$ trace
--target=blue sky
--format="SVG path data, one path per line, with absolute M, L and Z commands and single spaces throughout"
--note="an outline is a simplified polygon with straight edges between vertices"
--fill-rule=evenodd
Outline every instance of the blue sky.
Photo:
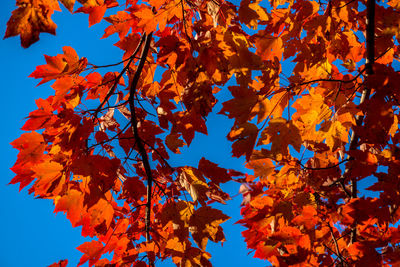
M 54 214 L 52 201 L 37 199 L 27 193 L 27 188 L 18 193 L 18 185 L 7 185 L 14 175 L 9 168 L 13 166 L 18 152 L 8 144 L 22 133 L 20 129 L 24 123 L 24 118 L 36 107 L 34 99 L 45 98 L 54 91 L 47 84 L 37 87 L 38 80 L 27 77 L 37 66 L 45 63 L 43 54 L 54 56 L 62 52 L 62 46 L 71 46 L 77 51 L 78 55 L 87 57 L 89 62 L 99 65 L 118 62 L 122 54 L 120 49 L 112 45 L 117 41 L 116 35 L 106 39 L 100 39 L 107 24 L 98 25 L 88 28 L 88 17 L 83 14 L 70 15 L 63 7 L 63 13 L 57 12 L 52 16 L 58 26 L 57 35 L 41 34 L 39 42 L 26 49 L 21 48 L 19 38 L 11 38 L 0 41 L 0 54 L 2 61 L 0 67 L 2 90 L 2 98 L 3 128 L 0 132 L 1 137 L 0 148 L 2 152 L 0 167 L 3 175 L 0 186 L 0 207 L 2 236 L 0 266 L 4 267 L 35 266 L 46 266 L 61 259 L 69 259 L 69 266 L 76 266 L 82 253 L 75 249 L 82 243 L 89 240 L 80 236 L 80 228 L 72 228 L 70 223 L 62 213 Z M 231 159 L 230 146 L 225 137 L 233 123 L 221 115 L 213 115 L 207 121 L 209 136 L 201 135 L 196 136 L 190 148 L 181 150 L 183 154 L 172 159 L 171 166 L 190 165 L 196 166 L 203 156 L 225 168 L 233 168 L 244 171 L 244 159 Z M 244 228 L 234 224 L 239 218 L 241 198 L 238 194 L 227 206 L 218 206 L 233 219 L 223 224 L 227 240 L 223 246 L 208 244 L 208 251 L 213 255 L 212 262 L 215 266 L 264 266 L 268 264 L 249 255 L 240 233 Z M 15 7 L 15 1 L 0 1 L 0 33 L 4 35 L 7 21 Z M 232 195 L 237 194 L 239 184 L 231 183 L 223 188 Z M 158 266 L 175 266 L 168 262 L 156 264 Z M 215 108 L 216 113 L 221 107 L 221 100 Z M 223 98 L 230 97 L 222 92 L 218 95 Z

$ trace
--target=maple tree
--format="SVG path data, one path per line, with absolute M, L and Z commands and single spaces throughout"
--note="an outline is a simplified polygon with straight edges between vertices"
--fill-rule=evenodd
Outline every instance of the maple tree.
M 83 254 L 79 265 L 89 262 L 89 266 L 154 266 L 156 260 L 170 258 L 178 266 L 211 266 L 211 254 L 205 250 L 208 242 L 225 242 L 222 224 L 230 218 L 216 208 L 213 203 L 229 203 L 230 195 L 221 189 L 222 184 L 230 182 L 241 183 L 239 192 L 243 195 L 240 224 L 247 229 L 242 233 L 249 249 L 255 251 L 254 257 L 267 260 L 276 266 L 351 266 L 365 263 L 371 266 L 388 266 L 400 263 L 400 229 L 397 222 L 400 218 L 400 135 L 398 125 L 400 93 L 399 72 L 400 1 L 348 0 L 313 1 L 299 0 L 264 1 L 244 0 L 236 3 L 220 0 L 149 0 L 145 1 L 87 0 L 16 0 L 17 7 L 7 24 L 5 37 L 20 36 L 22 46 L 26 48 L 38 41 L 41 32 L 55 34 L 56 25 L 51 18 L 54 11 L 61 11 L 59 1 L 71 12 L 89 14 L 89 26 L 102 22 L 108 23 L 103 39 L 117 33 L 119 40 L 115 45 L 125 51 L 121 61 L 103 67 L 92 64 L 70 47 L 64 47 L 62 55 L 45 56 L 46 64 L 38 66 L 30 76 L 40 80 L 39 84 L 51 82 L 55 93 L 46 99 L 36 99 L 37 110 L 32 111 L 22 129 L 27 132 L 10 144 L 20 152 L 12 170 L 16 175 L 10 183 L 20 183 L 20 190 L 32 183 L 28 193 L 54 201 L 55 212 L 64 212 L 74 227 L 82 225 L 82 235 L 96 238 L 77 247 Z M 170 153 L 180 153 L 180 147 L 189 146 L 198 133 L 207 134 L 207 116 L 217 112 L 234 121 L 232 129 L 223 129 L 232 145 L 232 156 L 243 158 L 249 171 L 244 174 L 202 158 L 196 166 L 170 166 Z M 232 98 L 224 102 L 221 110 L 214 110 L 219 90 L 229 90 Z M 68 260 L 61 260 L 50 266 L 67 266 Z M 112 260 L 101 256 L 113 251 Z

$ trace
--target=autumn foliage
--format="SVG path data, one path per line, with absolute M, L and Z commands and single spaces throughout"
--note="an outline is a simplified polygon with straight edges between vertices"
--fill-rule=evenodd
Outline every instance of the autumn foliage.
M 400 264 L 400 151 L 399 112 L 400 90 L 399 40 L 400 34 L 400 1 L 348 0 L 313 1 L 303 0 L 260 1 L 248 0 L 230 2 L 222 0 L 125 0 L 17 0 L 17 6 L 8 22 L 5 37 L 20 36 L 22 46 L 27 48 L 38 40 L 41 32 L 55 34 L 56 26 L 51 17 L 54 11 L 61 11 L 60 2 L 69 12 L 89 14 L 89 25 L 109 23 L 102 38 L 115 34 L 120 38 L 115 45 L 124 51 L 123 57 L 105 67 L 92 64 L 71 47 L 63 47 L 62 53 L 54 56 L 45 55 L 46 64 L 38 66 L 30 76 L 39 80 L 39 84 L 50 83 L 56 93 L 46 99 L 36 99 L 37 109 L 31 112 L 22 128 L 26 132 L 10 144 L 20 152 L 12 171 L 16 174 L 11 183 L 19 183 L 21 189 L 31 184 L 29 192 L 40 198 L 53 199 L 56 212 L 64 212 L 74 227 L 82 225 L 82 235 L 96 238 L 77 247 L 83 254 L 79 264 L 89 262 L 89 266 L 154 266 L 155 262 L 169 258 L 178 266 L 211 266 L 211 254 L 206 250 L 208 242 L 224 242 L 223 223 L 230 219 L 211 203 L 229 203 L 231 196 L 220 188 L 223 183 L 237 183 L 243 198 L 240 223 L 247 229 L 241 234 L 255 257 L 264 259 L 277 266 L 387 266 Z M 249 173 L 223 168 L 223 163 L 202 158 L 196 166 L 170 166 L 170 153 L 180 153 L 180 147 L 189 146 L 199 133 L 207 134 L 207 116 L 212 113 L 222 114 L 233 121 L 232 129 L 221 128 L 232 145 L 232 156 L 243 158 Z M 214 109 L 221 90 L 229 90 L 231 97 L 220 110 Z M 66 259 L 51 266 L 66 266 Z M 112 260 L 101 256 L 113 251 Z

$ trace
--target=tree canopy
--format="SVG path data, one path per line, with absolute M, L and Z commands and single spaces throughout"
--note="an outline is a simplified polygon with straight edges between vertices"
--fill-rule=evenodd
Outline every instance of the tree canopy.
M 208 242 L 224 243 L 223 223 L 230 219 L 214 203 L 229 204 L 232 195 L 222 189 L 225 183 L 238 183 L 243 199 L 239 223 L 247 229 L 242 234 L 247 245 L 257 258 L 264 259 L 276 266 L 359 266 L 388 266 L 400 263 L 400 209 L 400 135 L 398 126 L 400 93 L 399 39 L 400 35 L 400 1 L 348 0 L 311 1 L 307 0 L 258 1 L 190 0 L 18 0 L 7 24 L 5 38 L 20 35 L 22 47 L 27 48 L 38 41 L 41 33 L 56 34 L 56 26 L 51 17 L 63 4 L 67 12 L 88 14 L 90 26 L 101 22 L 108 25 L 102 38 L 117 35 L 119 40 L 115 45 L 124 51 L 123 57 L 108 65 L 97 66 L 68 46 L 64 46 L 60 55 L 45 55 L 45 64 L 37 66 L 30 76 L 39 80 L 39 85 L 50 83 L 55 93 L 48 98 L 36 100 L 37 109 L 31 112 L 22 128 L 26 132 L 10 144 L 20 152 L 12 169 L 16 176 L 9 182 L 26 188 L 36 197 L 54 200 L 55 212 L 64 212 L 74 227 L 82 226 L 82 235 L 94 238 L 78 247 L 83 255 L 79 263 L 91 266 L 155 266 L 159 261 L 169 258 L 178 266 L 211 266 L 212 256 L 207 249 Z M 224 168 L 223 162 L 213 162 L 204 157 L 195 165 L 174 166 L 169 161 L 171 154 L 178 154 L 200 134 L 207 134 L 207 119 L 210 114 L 220 114 L 233 122 L 233 128 L 219 128 L 231 143 L 231 153 L 225 156 L 243 158 L 248 172 Z M 229 92 L 230 99 L 223 102 L 220 110 L 215 109 L 220 91 Z M 69 261 L 61 259 L 51 266 L 66 266 Z M 113 252 L 112 260 L 103 256 Z

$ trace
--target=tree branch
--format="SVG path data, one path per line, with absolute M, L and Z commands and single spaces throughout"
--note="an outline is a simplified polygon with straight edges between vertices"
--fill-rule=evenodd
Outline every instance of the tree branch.
M 130 87 L 129 104 L 131 112 L 131 124 L 138 151 L 141 156 L 147 178 L 147 197 L 146 210 L 145 223 L 146 241 L 150 242 L 150 225 L 151 209 L 152 185 L 153 179 L 150 165 L 149 160 L 143 141 L 139 135 L 138 129 L 137 125 L 138 123 L 135 110 L 135 101 L 134 97 L 136 93 L 136 88 L 147 57 L 151 42 L 152 38 L 152 33 L 147 34 L 149 35 L 143 34 L 143 39 L 145 43 L 142 52 L 137 69 L 131 82 Z M 154 267 L 154 260 L 149 258 L 149 265 Z
M 366 33 L 366 45 L 367 55 L 365 69 L 366 71 L 365 76 L 367 80 L 369 75 L 373 74 L 373 69 L 372 67 L 375 61 L 375 22 L 375 0 L 368 0 L 367 3 Z M 349 151 L 357 149 L 359 136 L 355 133 L 354 129 L 353 129 L 350 141 Z M 363 103 L 370 98 L 371 89 L 367 84 L 364 89 L 360 100 L 360 104 L 364 104 Z M 357 198 L 357 179 L 354 177 L 352 177 L 351 182 L 351 198 Z M 357 222 L 355 222 L 355 225 L 351 231 L 351 243 L 355 243 L 357 240 L 356 226 Z M 361 126 L 363 122 L 364 115 L 356 116 L 356 126 Z M 343 177 L 346 179 L 349 174 L 351 170 L 351 163 L 345 169 Z M 352 158 L 348 155 L 348 159 Z
M 98 107 L 94 113 L 94 117 L 96 118 L 98 113 L 99 113 L 103 106 L 108 100 L 114 92 L 120 79 L 128 69 L 133 60 L 136 56 L 136 55 L 139 51 L 139 50 L 142 45 L 143 44 L 145 35 L 143 35 L 140 41 L 135 50 L 131 56 L 128 62 L 116 79 L 112 87 L 108 92 L 106 96 L 102 102 Z
M 337 167 L 341 165 L 341 164 L 346 162 L 350 160 L 351 159 L 345 159 L 336 164 L 330 166 L 324 167 L 306 167 L 304 164 L 303 165 L 299 159 L 297 162 L 303 169 L 310 170 L 325 170 Z
M 335 238 L 333 230 L 330 224 L 330 222 L 328 222 L 328 226 L 330 230 L 331 236 L 335 246 L 336 254 L 337 257 L 340 258 L 341 262 L 341 266 L 343 266 L 343 263 L 345 263 L 347 267 L 348 265 L 348 264 L 346 260 L 340 252 L 340 251 L 337 241 L 336 236 Z

